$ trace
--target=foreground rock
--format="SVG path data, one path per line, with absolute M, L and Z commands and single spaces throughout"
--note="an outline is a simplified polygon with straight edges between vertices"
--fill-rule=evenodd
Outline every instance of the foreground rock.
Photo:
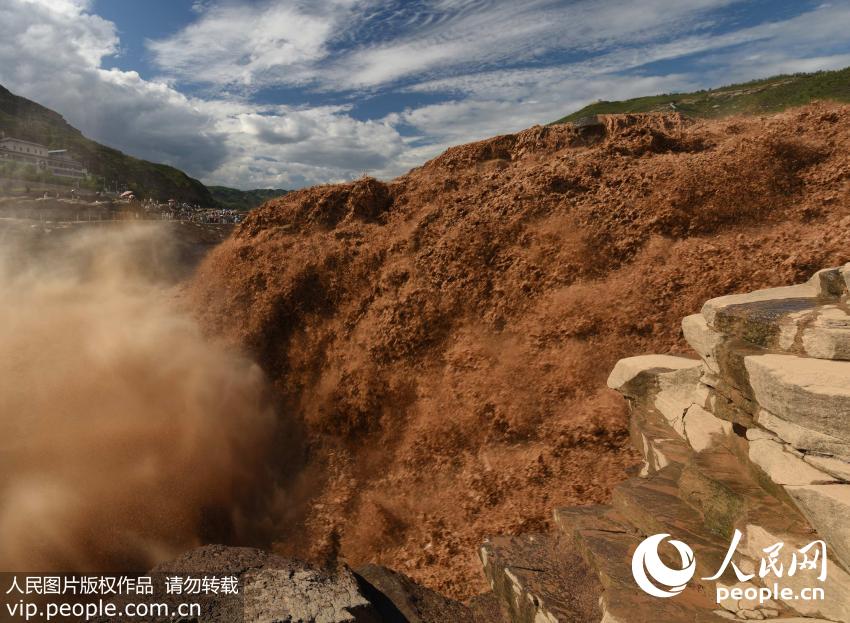
M 700 622 L 733 620 L 850 621 L 850 419 L 850 326 L 847 321 L 850 264 L 842 268 L 821 271 L 805 284 L 709 300 L 699 314 L 683 319 L 683 333 L 700 358 L 648 355 L 620 360 L 607 383 L 626 397 L 631 408 L 631 441 L 645 459 L 640 475 L 615 487 L 611 505 L 555 510 L 556 533 L 531 537 L 538 547 L 497 539 L 483 544 L 480 554 L 490 585 L 519 623 L 598 621 L 605 623 Z M 653 597 L 636 586 L 631 558 L 645 538 L 659 534 L 687 543 L 693 551 L 696 571 L 678 595 L 668 598 Z M 811 542 L 825 541 L 828 558 L 826 578 L 818 577 L 819 563 L 805 569 L 794 562 Z M 723 590 L 769 588 L 776 583 L 792 592 L 762 601 L 724 596 Z M 823 588 L 824 599 L 802 600 L 800 591 L 810 587 Z M 662 560 L 676 570 L 678 561 L 659 548 Z M 741 536 L 731 558 L 726 558 L 734 535 Z M 598 610 L 576 607 L 596 600 Z M 576 591 L 577 578 L 584 576 L 583 591 Z
M 504 620 L 500 606 L 492 596 L 482 595 L 466 605 L 442 596 L 415 583 L 405 576 L 377 565 L 369 565 L 355 571 L 341 563 L 334 570 L 323 570 L 299 561 L 285 558 L 257 549 L 211 545 L 192 550 L 175 560 L 160 565 L 150 571 L 155 586 L 163 586 L 148 602 L 168 605 L 171 615 L 146 619 L 153 621 L 181 621 L 185 623 L 447 623 L 499 623 Z M 182 593 L 166 594 L 164 587 L 169 578 L 233 578 L 237 591 L 204 592 L 199 595 Z M 179 604 L 197 604 L 201 610 L 200 616 L 174 616 Z M 128 620 L 108 617 L 101 622 Z M 139 602 L 138 596 L 126 601 Z
M 173 621 L 179 604 L 198 604 L 201 615 L 180 618 L 187 623 L 271 623 L 275 622 L 302 623 L 380 623 L 384 621 L 377 607 L 365 597 L 358 579 L 351 570 L 343 566 L 331 571 L 318 570 L 302 562 L 286 559 L 258 549 L 210 545 L 193 550 L 172 561 L 159 565 L 150 571 L 155 587 L 163 586 L 172 578 L 233 578 L 236 591 L 219 591 L 200 594 L 168 593 L 158 588 L 150 602 L 169 605 L 170 615 L 149 619 L 153 621 Z M 127 619 L 115 618 L 102 621 L 122 621 Z M 139 601 L 136 596 L 127 601 Z

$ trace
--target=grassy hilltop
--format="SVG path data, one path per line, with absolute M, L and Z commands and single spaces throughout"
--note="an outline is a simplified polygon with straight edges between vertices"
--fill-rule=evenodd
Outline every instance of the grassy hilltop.
M 243 190 L 221 186 L 207 186 L 216 202 L 221 206 L 225 208 L 241 211 L 247 211 L 259 206 L 268 200 L 282 196 L 288 193 L 288 190 L 280 189 L 265 189 Z
M 564 123 L 599 114 L 629 113 L 677 110 L 689 116 L 707 118 L 716 118 L 738 114 L 766 114 L 809 103 L 816 100 L 831 100 L 850 103 L 850 67 L 841 70 L 776 76 L 744 83 L 688 93 L 676 93 L 650 96 L 618 101 L 598 101 L 560 119 L 553 123 Z

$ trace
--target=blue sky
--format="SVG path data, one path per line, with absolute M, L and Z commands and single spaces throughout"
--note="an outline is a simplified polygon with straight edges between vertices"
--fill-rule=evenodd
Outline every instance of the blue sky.
M 850 1 L 819 2 L 780 0 L 410 0 L 0 0 L 0 20 L 6 33 L 0 42 L 0 84 L 57 110 L 89 136 L 138 156 L 174 164 L 206 182 L 243 187 L 293 187 L 348 179 L 367 173 L 388 179 L 424 162 L 450 145 L 546 123 L 592 101 L 714 86 L 780 73 L 850 66 Z

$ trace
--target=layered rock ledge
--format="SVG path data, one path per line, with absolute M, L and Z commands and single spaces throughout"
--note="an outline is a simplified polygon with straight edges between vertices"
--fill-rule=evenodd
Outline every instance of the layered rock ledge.
M 525 623 L 584 621 L 612 623 L 723 621 L 727 620 L 850 621 L 850 421 L 850 264 L 820 271 L 804 284 L 712 299 L 697 314 L 684 318 L 681 328 L 696 356 L 644 355 L 619 361 L 607 384 L 625 396 L 631 408 L 631 441 L 645 459 L 639 475 L 617 486 L 610 506 L 557 509 L 553 534 L 491 539 L 479 551 L 491 587 L 510 613 L 510 620 Z M 697 571 L 680 595 L 664 599 L 648 595 L 638 588 L 631 572 L 632 553 L 647 536 L 664 533 L 691 545 Z M 761 565 L 776 542 L 784 545 L 783 557 L 817 539 L 827 542 L 829 576 L 821 583 L 812 572 L 762 576 Z M 795 593 L 807 586 L 823 587 L 824 600 L 716 600 L 717 588 L 772 586 L 777 581 Z M 729 564 L 717 580 L 709 580 L 722 566 L 736 530 L 743 535 L 732 559 L 749 579 L 743 583 Z

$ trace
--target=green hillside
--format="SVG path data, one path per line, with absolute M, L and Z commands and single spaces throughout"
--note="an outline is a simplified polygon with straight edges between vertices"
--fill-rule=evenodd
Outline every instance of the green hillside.
M 850 102 L 850 67 L 841 70 L 802 74 L 784 75 L 697 92 L 658 95 L 619 101 L 597 101 L 553 123 L 564 123 L 599 114 L 646 112 L 677 110 L 689 116 L 710 118 L 741 114 L 759 114 L 776 112 L 792 107 L 806 104 L 816 100 L 830 100 Z
M 39 143 L 54 149 L 68 149 L 89 171 L 110 186 L 133 190 L 141 196 L 165 200 L 171 198 L 212 208 L 215 203 L 208 189 L 199 181 L 188 176 L 176 168 L 135 158 L 86 138 L 81 132 L 68 124 L 60 114 L 27 99 L 13 94 L 0 85 L 0 131 L 9 136 Z
M 207 186 L 216 202 L 224 208 L 241 211 L 247 211 L 259 206 L 266 201 L 287 194 L 289 190 L 279 189 L 257 189 L 245 191 L 233 188 L 221 186 Z

